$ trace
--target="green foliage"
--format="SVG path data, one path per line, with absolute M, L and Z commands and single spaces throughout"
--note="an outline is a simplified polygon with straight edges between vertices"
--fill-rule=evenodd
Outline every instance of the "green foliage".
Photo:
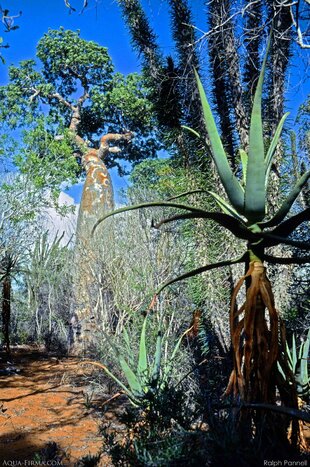
M 24 271 L 25 280 L 28 294 L 28 311 L 30 315 L 30 320 L 33 324 L 32 334 L 39 340 L 45 338 L 47 347 L 58 346 L 58 350 L 66 345 L 66 329 L 64 324 L 69 318 L 69 307 L 71 278 L 69 269 L 66 268 L 70 262 L 72 253 L 67 247 L 62 245 L 63 235 L 56 235 L 52 241 L 47 231 L 38 236 L 34 244 L 33 250 L 30 252 L 28 261 Z
M 104 449 L 111 457 L 114 465 L 122 465 L 142 467 L 147 466 L 154 466 L 203 465 L 204 455 L 205 455 L 198 443 L 203 439 L 200 432 L 190 430 L 190 423 L 193 418 L 193 411 L 181 390 L 171 388 L 162 394 L 155 413 L 142 413 L 139 409 L 131 408 L 123 415 L 121 420 L 125 425 L 121 433 L 110 432 L 109 427 L 103 427 L 102 432 L 105 440 Z M 121 441 L 118 439 L 121 434 Z
M 58 139 L 55 134 L 48 129 L 48 125 L 45 118 L 42 117 L 37 119 L 36 125 L 31 129 L 24 132 L 23 146 L 19 152 L 15 155 L 14 162 L 23 175 L 31 174 L 31 178 L 35 188 L 43 190 L 50 189 L 57 199 L 59 192 L 59 185 L 64 182 L 69 185 L 75 182 L 77 175 L 80 171 L 77 159 L 73 152 L 75 147 L 75 143 L 73 138 L 69 131 L 64 128 L 62 137 Z
M 297 392 L 300 397 L 309 397 L 310 393 L 310 379 L 308 373 L 308 360 L 310 341 L 310 329 L 309 329 L 305 340 L 303 340 L 298 350 L 296 346 L 296 341 L 295 334 L 293 334 L 292 339 L 292 345 L 291 350 L 286 342 L 286 352 L 287 362 L 291 371 L 294 376 L 297 388 Z M 283 370 L 279 364 L 278 364 L 281 375 L 285 378 Z
M 265 190 L 268 183 L 268 178 L 273 157 L 287 113 L 282 119 L 279 124 L 265 157 L 261 113 L 262 86 L 265 71 L 266 57 L 265 57 L 255 95 L 251 119 L 250 132 L 249 154 L 246 158 L 244 151 L 242 152 L 243 168 L 247 172 L 243 174 L 245 188 L 245 192 L 243 196 L 241 186 L 236 178 L 233 174 L 219 136 L 216 127 L 207 99 L 199 78 L 197 74 L 198 89 L 200 93 L 205 117 L 205 121 L 211 143 L 213 155 L 218 171 L 228 197 L 232 205 L 231 210 L 235 210 L 238 215 L 247 217 L 248 225 L 260 223 L 264 219 L 266 211 L 266 194 Z M 309 170 L 298 182 L 273 218 L 264 224 L 266 226 L 272 226 L 282 221 L 288 213 L 292 205 L 310 176 Z M 227 206 L 224 200 L 221 201 L 223 205 Z M 258 230 L 262 227 L 257 226 Z
M 76 32 L 68 30 L 64 30 L 62 27 L 58 30 L 49 30 L 38 43 L 37 48 L 37 56 L 43 64 L 43 75 L 47 82 L 52 85 L 63 95 L 70 95 L 78 91 L 78 82 L 84 87 L 87 83 L 88 87 L 95 86 L 103 92 L 106 90 L 113 71 L 113 64 L 106 48 L 99 45 L 92 41 L 86 41 L 80 38 L 79 31 Z
M 158 144 L 152 118 L 152 107 L 147 98 L 148 92 L 138 74 L 131 74 L 126 77 L 118 73 L 114 73 L 114 68 L 107 49 L 94 42 L 83 40 L 78 32 L 62 29 L 49 31 L 38 41 L 37 50 L 38 64 L 33 60 L 23 60 L 20 64 L 9 68 L 9 85 L 0 87 L 0 118 L 2 130 L 24 128 L 31 133 L 24 145 L 28 146 L 30 141 L 35 142 L 34 152 L 42 153 L 42 149 L 45 139 L 42 121 L 45 119 L 45 131 L 50 134 L 48 145 L 51 149 L 50 154 L 54 154 L 51 138 L 56 137 L 58 144 L 63 136 L 62 144 L 55 145 L 55 150 L 60 150 L 61 158 L 66 156 L 70 146 L 69 137 L 65 130 L 69 128 L 75 133 L 89 142 L 88 145 L 96 147 L 98 136 L 108 132 L 119 133 L 130 130 L 136 133 L 135 143 L 122 147 L 123 153 L 121 157 L 133 162 L 155 154 Z M 111 153 L 106 161 L 108 166 L 117 165 L 119 156 Z M 73 125 L 73 114 L 77 111 L 79 115 Z M 55 164 L 59 162 L 51 157 Z
M 192 173 L 190 174 L 184 169 L 175 165 L 174 162 L 169 159 L 146 160 L 135 166 L 130 176 L 130 181 L 133 185 L 133 190 L 137 187 L 144 192 L 147 191 L 153 196 L 166 198 L 180 194 L 188 190 L 191 183 L 195 180 L 196 186 L 202 185 L 204 181 L 202 174 L 193 169 Z M 129 188 L 129 196 L 131 191 Z
M 118 350 L 109 337 L 105 335 L 114 353 L 116 354 L 119 365 L 127 382 L 126 386 L 107 368 L 103 366 L 104 370 L 125 392 L 134 406 L 139 406 L 151 410 L 157 399 L 161 397 L 161 393 L 166 390 L 170 383 L 174 361 L 179 350 L 183 338 L 188 331 L 185 331 L 178 340 L 169 358 L 163 355 L 163 335 L 162 326 L 160 325 L 157 331 L 156 348 L 152 358 L 148 353 L 146 342 L 146 327 L 150 317 L 145 317 L 141 331 L 138 357 L 138 361 L 135 365 L 134 358 L 134 352 L 131 346 L 129 332 L 124 328 L 123 332 L 124 348 L 125 352 Z

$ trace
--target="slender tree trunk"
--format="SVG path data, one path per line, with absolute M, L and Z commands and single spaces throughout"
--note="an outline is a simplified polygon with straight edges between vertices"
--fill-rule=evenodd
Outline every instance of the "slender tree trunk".
M 10 349 L 10 328 L 11 306 L 11 278 L 9 274 L 3 279 L 2 288 L 2 329 L 4 338 L 4 342 L 7 355 L 9 356 L 11 352 Z

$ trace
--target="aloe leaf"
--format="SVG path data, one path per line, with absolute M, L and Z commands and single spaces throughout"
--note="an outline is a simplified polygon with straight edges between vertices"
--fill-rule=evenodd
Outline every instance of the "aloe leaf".
M 242 149 L 239 149 L 240 159 L 241 157 L 242 170 L 244 185 L 246 185 L 246 178 L 247 170 L 248 160 L 248 156 L 246 152 Z
M 105 215 L 98 220 L 95 224 L 92 230 L 92 236 L 98 226 L 98 225 L 108 218 L 117 214 L 125 212 L 144 208 L 155 207 L 171 207 L 186 210 L 191 212 L 204 214 L 204 213 L 208 212 L 202 209 L 187 205 L 172 202 L 168 201 L 156 201 L 152 202 L 148 202 L 130 206 L 123 207 L 115 210 Z
M 162 354 L 162 331 L 160 328 L 158 331 L 156 342 L 156 348 L 155 353 L 154 364 L 152 374 L 152 380 L 157 382 L 160 377 L 161 362 Z
M 304 386 L 309 384 L 308 369 L 308 360 L 310 341 L 310 328 L 309 328 L 306 340 L 304 341 L 302 346 L 301 347 L 301 352 L 302 350 L 300 361 L 300 366 L 301 380 Z
M 279 235 L 283 237 L 286 237 L 293 233 L 294 230 L 301 224 L 306 221 L 310 221 L 310 208 L 308 208 L 303 211 L 291 217 L 283 222 L 275 228 L 272 232 L 275 235 Z
M 271 227 L 276 225 L 283 221 L 286 216 L 289 212 L 291 207 L 296 199 L 300 193 L 302 189 L 307 182 L 310 176 L 310 171 L 306 171 L 308 172 L 304 173 L 295 186 L 291 191 L 286 199 L 280 208 L 277 212 L 274 217 L 273 217 L 268 221 L 259 224 L 263 227 Z
M 145 317 L 142 327 L 140 339 L 139 354 L 137 371 L 139 376 L 145 379 L 147 375 L 147 360 L 146 339 L 146 331 L 147 317 Z
M 123 331 L 123 336 L 125 343 L 127 353 L 128 357 L 128 361 L 129 365 L 131 365 L 133 364 L 133 360 L 134 356 L 132 351 L 131 348 L 131 344 L 130 340 L 129 335 L 126 328 L 124 326 Z
M 247 258 L 247 253 L 244 254 L 244 255 L 238 258 L 230 260 L 220 262 L 204 266 L 188 272 L 168 281 L 165 283 L 158 289 L 157 294 L 161 292 L 167 287 L 175 283 L 188 278 L 193 277 L 202 273 L 206 271 L 226 266 L 243 262 L 245 262 Z
M 284 373 L 280 364 L 279 363 L 278 361 L 277 364 L 278 369 L 282 376 L 285 381 L 286 377 Z
M 292 349 L 291 353 L 292 357 L 292 369 L 293 373 L 295 373 L 297 362 L 297 356 L 296 345 L 295 334 L 293 334 L 292 339 Z
M 286 119 L 290 113 L 288 112 L 283 115 L 283 116 L 280 121 L 274 135 L 267 152 L 265 159 L 265 168 L 266 172 L 265 177 L 265 187 L 267 188 L 268 181 L 273 159 L 273 158 L 275 151 L 277 145 Z
M 199 218 L 212 220 L 218 223 L 218 224 L 232 232 L 235 236 L 239 238 L 248 240 L 252 238 L 252 233 L 246 227 L 243 223 L 241 218 L 238 220 L 231 216 L 223 213 L 213 212 L 209 212 L 205 211 L 204 213 L 194 213 L 178 214 L 162 220 L 156 224 L 152 224 L 154 228 L 158 228 L 164 224 L 169 223 L 173 221 L 191 219 Z
M 212 112 L 203 87 L 197 72 L 195 69 L 195 74 L 203 110 L 205 121 L 205 125 L 207 130 L 211 145 L 213 157 L 220 177 L 226 192 L 231 203 L 238 212 L 243 213 L 244 207 L 244 194 L 239 182 L 233 173 L 230 166 L 220 137 L 213 117 Z
M 108 376 L 116 382 L 126 393 L 129 397 L 135 401 L 137 401 L 134 395 L 129 388 L 125 385 L 104 365 L 100 365 L 100 368 L 102 368 Z
M 207 190 L 199 189 L 195 189 L 197 190 L 193 190 L 181 193 L 172 197 L 168 198 L 167 202 L 168 201 L 170 201 L 182 197 L 193 194 L 200 193 L 208 194 L 209 192 Z
M 310 250 L 310 243 L 308 242 L 297 241 L 286 238 L 288 237 L 283 237 L 269 233 L 261 232 L 257 238 L 261 237 L 264 239 L 261 245 L 264 248 L 275 246 L 280 244 L 284 244 L 289 245 L 308 251 Z
M 110 372 L 105 367 L 104 370 L 115 380 L 117 379 L 118 384 L 120 384 L 123 389 L 129 394 L 130 392 L 130 397 L 133 395 L 142 395 L 142 388 L 140 383 L 137 377 L 131 369 L 123 356 L 111 340 L 108 334 L 103 330 L 103 335 L 104 333 L 105 338 L 113 350 L 117 357 L 121 368 L 126 378 L 129 385 L 130 389 L 129 389 L 122 383 Z
M 300 346 L 298 354 L 298 360 L 301 360 L 303 352 L 304 342 L 302 342 L 302 344 Z
M 237 211 L 231 206 L 221 197 L 217 194 L 211 191 L 208 192 L 214 197 L 218 204 L 225 214 L 232 216 L 238 220 L 242 222 L 243 220 L 239 215 Z
M 293 361 L 291 352 L 287 343 L 286 341 L 286 353 L 288 360 L 289 365 L 292 370 L 293 367 Z
M 138 378 L 129 366 L 128 364 L 122 355 L 119 355 L 119 362 L 122 370 L 127 380 L 131 390 L 134 395 L 142 395 L 143 393 L 142 387 Z
M 255 94 L 254 99 L 251 117 L 249 137 L 249 152 L 246 178 L 247 182 L 245 188 L 245 202 L 244 215 L 251 221 L 258 222 L 264 219 L 265 213 L 266 192 L 265 187 L 265 162 L 262 117 L 262 90 L 266 66 L 267 58 L 269 50 L 271 38 L 269 38 L 266 51 L 261 70 Z
M 301 257 L 293 257 L 289 258 L 285 257 L 276 257 L 269 255 L 264 254 L 262 259 L 272 264 L 305 264 L 310 263 L 310 258 L 309 256 Z
M 198 132 L 191 128 L 185 125 L 182 125 L 182 129 L 183 128 L 188 131 L 195 135 L 196 137 L 200 138 L 201 136 Z

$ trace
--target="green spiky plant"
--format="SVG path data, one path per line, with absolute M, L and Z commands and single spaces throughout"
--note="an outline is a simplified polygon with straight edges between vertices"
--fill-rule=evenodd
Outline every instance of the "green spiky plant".
M 184 274 L 165 283 L 158 292 L 175 282 L 188 278 L 209 270 L 238 263 L 245 263 L 247 272 L 239 281 L 234 289 L 231 302 L 230 319 L 231 337 L 234 357 L 233 368 L 226 391 L 226 395 L 232 392 L 246 402 L 274 403 L 276 399 L 276 385 L 283 396 L 281 401 L 287 404 L 286 390 L 280 388 L 276 360 L 285 358 L 283 350 L 283 338 L 280 351 L 278 337 L 280 333 L 280 323 L 270 283 L 267 277 L 264 262 L 286 264 L 304 264 L 310 261 L 310 257 L 303 255 L 279 258 L 268 254 L 267 249 L 281 244 L 292 246 L 299 250 L 310 250 L 309 243 L 289 238 L 300 224 L 310 219 L 310 208 L 287 218 L 294 202 L 309 178 L 310 172 L 306 172 L 292 189 L 276 213 L 270 217 L 267 214 L 267 198 L 266 194 L 274 155 L 287 114 L 280 121 L 268 148 L 264 147 L 262 115 L 262 90 L 268 52 L 268 45 L 255 93 L 250 124 L 248 155 L 244 150 L 240 151 L 243 171 L 243 181 L 239 180 L 234 174 L 230 166 L 200 79 L 196 73 L 197 82 L 205 119 L 205 123 L 211 146 L 214 162 L 228 198 L 228 202 L 215 193 L 211 193 L 224 212 L 210 212 L 193 205 L 177 203 L 174 198 L 164 201 L 146 203 L 122 208 L 108 214 L 99 220 L 94 228 L 109 216 L 126 211 L 155 206 L 166 206 L 184 211 L 162 220 L 155 227 L 174 221 L 188 219 L 205 219 L 212 220 L 231 232 L 234 236 L 247 242 L 247 249 L 241 257 L 206 265 Z M 246 298 L 244 304 L 238 309 L 236 305 L 236 299 L 241 287 L 246 282 Z M 298 400 L 293 394 L 289 402 L 296 406 Z M 204 190 L 196 190 L 178 196 L 184 196 Z
M 121 353 L 105 332 L 105 337 L 117 359 L 120 368 L 126 381 L 125 384 L 113 373 L 104 365 L 94 362 L 86 362 L 91 364 L 96 365 L 103 369 L 109 377 L 113 379 L 128 397 L 131 403 L 136 407 L 148 408 L 149 405 L 155 397 L 160 397 L 161 393 L 166 389 L 171 380 L 173 365 L 183 339 L 190 329 L 186 330 L 177 341 L 169 358 L 163 356 L 163 339 L 164 337 L 161 324 L 158 326 L 155 350 L 153 355 L 147 350 L 147 338 L 146 333 L 147 323 L 149 318 L 146 316 L 143 322 L 140 337 L 138 357 L 137 362 L 134 362 L 134 354 L 128 331 L 125 327 L 123 330 L 123 338 L 124 344 Z
M 310 394 L 310 380 L 308 372 L 308 360 L 310 341 L 310 328 L 309 328 L 306 339 L 302 342 L 298 350 L 297 350 L 295 334 L 293 334 L 292 339 L 292 345 L 291 350 L 286 342 L 286 348 L 287 362 L 296 382 L 296 387 L 298 396 L 308 398 Z M 280 365 L 279 364 L 279 369 L 283 377 L 285 378 L 285 374 Z

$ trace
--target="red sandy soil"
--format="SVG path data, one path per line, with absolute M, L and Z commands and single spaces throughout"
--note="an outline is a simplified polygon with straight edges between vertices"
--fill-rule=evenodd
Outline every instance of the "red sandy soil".
M 94 455 L 100 452 L 103 444 L 103 439 L 99 434 L 99 426 L 115 417 L 113 411 L 114 404 L 103 407 L 107 411 L 94 409 L 94 403 L 98 409 L 104 402 L 104 397 L 93 399 L 88 404 L 85 394 L 88 389 L 86 376 L 91 374 L 97 370 L 89 365 L 85 366 L 76 358 L 58 358 L 49 356 L 37 350 L 26 348 L 13 349 L 12 359 L 13 365 L 21 372 L 8 375 L 0 375 L 0 465 L 18 465 L 55 465 L 72 466 L 81 465 L 78 461 L 83 457 L 89 454 Z M 61 463 L 43 463 L 48 452 L 56 450 L 60 457 Z M 112 465 L 107 456 L 102 456 L 100 466 L 107 466 Z M 3 354 L 0 370 L 6 367 L 6 359 Z M 32 464 L 23 461 L 37 461 Z M 109 396 L 105 395 L 105 401 Z
M 94 455 L 100 453 L 103 445 L 103 439 L 99 432 L 99 427 L 103 424 L 111 424 L 111 432 L 115 429 L 119 432 L 121 426 L 118 421 L 118 417 L 124 403 L 122 399 L 109 400 L 113 394 L 99 393 L 88 402 L 85 393 L 91 393 L 89 382 L 99 369 L 90 365 L 86 365 L 78 358 L 56 358 L 36 349 L 19 347 L 13 350 L 12 359 L 14 367 L 21 371 L 8 375 L 0 375 L 0 467 L 7 465 L 14 466 L 21 465 L 36 466 L 57 465 L 69 467 L 84 466 L 79 460 L 89 454 Z M 113 465 L 108 456 L 101 454 L 100 467 L 108 467 Z M 5 354 L 0 354 L 0 371 L 7 367 Z M 310 430 L 304 425 L 305 441 L 309 441 Z

